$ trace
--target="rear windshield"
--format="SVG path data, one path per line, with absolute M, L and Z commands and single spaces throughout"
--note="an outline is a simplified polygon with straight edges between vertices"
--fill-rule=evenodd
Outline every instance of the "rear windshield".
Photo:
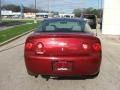
M 85 23 L 87 22 L 76 20 L 46 20 L 42 22 L 37 31 L 38 32 L 84 32 L 85 30 Z

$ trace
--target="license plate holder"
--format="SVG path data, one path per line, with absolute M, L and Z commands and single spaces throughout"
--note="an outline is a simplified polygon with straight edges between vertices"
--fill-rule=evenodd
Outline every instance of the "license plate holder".
M 56 61 L 54 62 L 53 63 L 53 70 L 56 71 L 72 71 L 72 66 L 73 68 L 72 62 L 68 61 Z

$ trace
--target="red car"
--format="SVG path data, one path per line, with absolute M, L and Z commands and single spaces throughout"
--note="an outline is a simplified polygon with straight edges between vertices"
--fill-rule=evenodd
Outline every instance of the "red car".
M 33 34 L 28 37 L 25 44 L 25 48 L 24 52 L 25 62 L 28 74 L 32 75 L 36 77 L 40 74 L 40 75 L 44 77 L 53 76 L 60 76 L 58 77 L 67 76 L 89 76 L 94 77 L 98 75 L 100 70 L 101 59 L 102 55 L 101 44 L 100 40 L 91 32 L 89 26 L 85 21 L 78 19 L 58 18 L 60 19 L 47 19 L 41 22 L 40 26 L 38 28 Z

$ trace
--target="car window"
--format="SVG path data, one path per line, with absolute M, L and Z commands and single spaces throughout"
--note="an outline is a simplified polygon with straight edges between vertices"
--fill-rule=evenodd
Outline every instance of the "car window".
M 85 32 L 91 32 L 92 31 L 90 26 L 87 22 L 85 25 Z
M 93 15 L 85 15 L 82 17 L 89 19 L 95 19 L 95 16 Z
M 92 33 L 95 34 L 95 32 L 93 31 L 88 23 L 87 24 L 86 22 L 84 31 L 88 33 Z
M 71 21 L 67 20 L 57 20 L 49 21 L 51 20 L 47 20 L 43 22 L 42 23 L 42 24 L 38 30 L 40 32 L 84 32 L 85 26 L 85 22 L 83 21 L 81 21 L 77 20 L 79 21 L 75 20 L 69 20 Z

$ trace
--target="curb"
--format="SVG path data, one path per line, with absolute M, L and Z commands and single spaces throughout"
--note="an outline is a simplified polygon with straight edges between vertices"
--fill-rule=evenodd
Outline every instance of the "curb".
M 36 29 L 33 29 L 29 31 L 21 34 L 12 38 L 5 41 L 1 43 L 0 42 L 0 47 L 9 43 L 19 38 L 20 37 L 21 37 L 35 30 Z

